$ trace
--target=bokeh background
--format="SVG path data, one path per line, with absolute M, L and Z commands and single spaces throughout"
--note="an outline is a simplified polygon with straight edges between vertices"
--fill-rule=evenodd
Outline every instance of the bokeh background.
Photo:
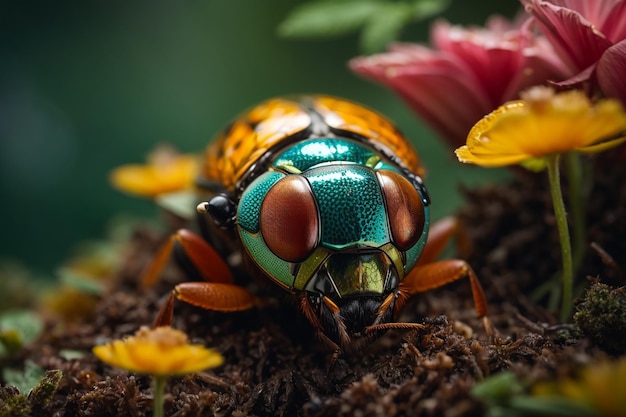
M 81 241 L 105 237 L 110 220 L 124 212 L 143 219 L 157 217 L 157 211 L 150 201 L 132 198 L 113 190 L 106 179 L 111 168 L 127 162 L 140 162 L 157 143 L 168 142 L 185 152 L 200 151 L 214 134 L 242 110 L 271 96 L 318 91 L 359 101 L 388 115 L 415 143 L 429 172 L 426 182 L 433 199 L 435 218 L 448 213 L 461 203 L 457 190 L 459 183 L 473 185 L 498 175 L 492 171 L 463 166 L 391 93 L 352 74 L 345 63 L 359 53 L 357 36 L 321 41 L 287 40 L 277 37 L 276 28 L 299 2 L 291 0 L 195 0 L 22 2 L 5 0 L 0 7 L 0 218 L 0 258 L 15 260 L 32 269 L 50 275 Z M 442 16 L 457 24 L 482 24 L 492 12 L 512 16 L 519 7 L 518 0 L 455 0 Z M 405 29 L 401 40 L 427 42 L 430 20 Z

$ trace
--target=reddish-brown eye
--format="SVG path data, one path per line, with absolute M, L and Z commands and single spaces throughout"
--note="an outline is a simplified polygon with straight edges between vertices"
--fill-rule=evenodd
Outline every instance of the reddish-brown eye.
M 393 171 L 386 170 L 382 170 L 378 172 L 381 187 L 385 198 L 391 231 L 393 240 L 398 249 L 403 250 L 407 250 L 413 246 L 420 238 L 424 229 L 425 215 L 422 200 L 418 192 L 411 182 L 401 175 Z
M 260 215 L 260 230 L 267 245 L 275 255 L 287 261 L 294 262 L 301 260 L 314 249 L 318 241 L 319 223 L 316 203 L 308 181 L 302 177 L 295 175 L 289 175 L 276 183 L 267 193 L 261 206 Z

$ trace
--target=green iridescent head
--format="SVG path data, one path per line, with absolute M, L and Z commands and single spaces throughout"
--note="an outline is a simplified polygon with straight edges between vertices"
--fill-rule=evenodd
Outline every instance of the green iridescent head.
M 330 137 L 309 139 L 297 142 L 276 155 L 272 155 L 270 167 L 245 186 L 237 203 L 226 194 L 219 194 L 200 206 L 222 227 L 235 226 L 244 248 L 256 266 L 278 285 L 299 295 L 302 309 L 308 319 L 327 340 L 343 348 L 365 342 L 393 324 L 396 300 L 400 296 L 399 283 L 415 265 L 426 243 L 429 225 L 429 200 L 420 178 L 402 168 L 380 150 L 366 142 L 342 138 Z
M 321 138 L 301 142 L 289 148 L 276 158 L 271 169 L 254 180 L 244 191 L 237 207 L 236 225 L 243 244 L 252 259 L 265 274 L 280 285 L 290 290 L 318 292 L 337 298 L 366 295 L 383 295 L 393 290 L 415 264 L 426 242 L 429 221 L 427 196 L 419 178 L 401 171 L 388 161 L 384 161 L 371 149 L 359 143 L 335 138 Z

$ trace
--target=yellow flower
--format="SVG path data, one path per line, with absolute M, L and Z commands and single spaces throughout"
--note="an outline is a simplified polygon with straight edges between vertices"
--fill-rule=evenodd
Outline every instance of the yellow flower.
M 159 146 L 149 155 L 147 164 L 133 164 L 123 165 L 113 170 L 110 177 L 112 184 L 117 188 L 128 193 L 145 197 L 154 197 L 160 194 L 184 190 L 192 185 L 198 170 L 198 158 L 194 155 L 181 155 L 171 148 L 164 146 Z
M 144 327 L 138 330 L 136 334 L 123 340 L 116 340 L 108 344 L 94 347 L 93 352 L 99 359 L 113 366 L 134 372 L 153 375 L 160 377 L 171 375 L 181 375 L 219 366 L 223 363 L 223 356 L 211 349 L 198 345 L 189 344 L 187 334 L 169 327 L 165 326 L 151 329 Z
M 598 152 L 617 145 L 626 140 L 626 114 L 618 100 L 609 99 L 601 100 L 594 104 L 581 92 L 576 90 L 558 93 L 547 87 L 535 87 L 522 94 L 522 100 L 508 102 L 479 121 L 471 130 L 468 136 L 466 145 L 454 151 L 461 162 L 474 164 L 486 167 L 496 167 L 519 163 L 550 155 L 569 151 Z
M 530 169 L 537 170 L 547 167 L 551 193 L 560 240 L 563 265 L 563 279 L 561 319 L 566 321 L 571 313 L 572 299 L 573 263 L 570 239 L 560 183 L 559 162 L 560 155 L 569 151 L 598 152 L 620 144 L 626 140 L 626 112 L 618 101 L 611 99 L 600 100 L 594 104 L 582 92 L 574 90 L 556 94 L 552 88 L 538 86 L 522 93 L 522 100 L 508 102 L 483 118 L 470 131 L 465 145 L 454 151 L 459 161 L 487 167 L 497 167 L 520 163 Z M 580 237 L 584 230 L 583 217 L 571 216 L 582 220 L 575 225 L 579 243 L 583 241 Z M 573 184 L 571 195 L 580 195 L 575 178 L 571 178 Z M 579 200 L 573 197 L 575 210 Z M 578 165 L 572 161 L 571 166 Z

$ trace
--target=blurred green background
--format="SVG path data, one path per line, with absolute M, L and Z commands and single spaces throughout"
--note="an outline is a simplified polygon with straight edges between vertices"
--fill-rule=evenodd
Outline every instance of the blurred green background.
M 359 54 L 357 36 L 321 41 L 300 41 L 279 39 L 275 28 L 299 2 L 286 0 L 118 1 L 3 2 L 0 11 L 0 183 L 2 223 L 0 258 L 16 259 L 34 270 L 51 272 L 81 240 L 104 237 L 110 219 L 123 212 L 140 217 L 155 217 L 157 212 L 150 201 L 125 196 L 112 189 L 106 179 L 111 168 L 124 163 L 143 161 L 147 152 L 160 142 L 170 142 L 184 152 L 201 150 L 211 137 L 243 109 L 275 95 L 314 92 L 328 93 L 359 101 L 388 115 L 415 142 L 429 172 L 426 182 L 434 202 L 434 216 L 441 217 L 460 203 L 456 190 L 459 183 L 475 184 L 495 172 L 460 165 L 453 156 L 391 93 L 354 75 L 347 68 L 347 60 Z M 483 24 L 487 16 L 495 12 L 511 16 L 519 7 L 517 0 L 455 0 L 443 16 L 455 23 Z M 430 21 L 408 27 L 401 40 L 426 42 Z

